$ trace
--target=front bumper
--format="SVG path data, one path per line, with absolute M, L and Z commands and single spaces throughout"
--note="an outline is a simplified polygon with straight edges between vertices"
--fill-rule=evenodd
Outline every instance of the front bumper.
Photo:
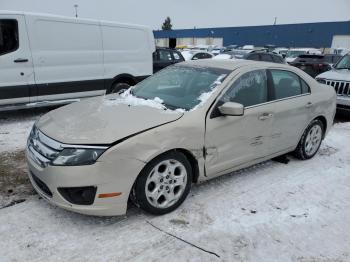
M 347 97 L 343 96 L 337 96 L 337 107 L 340 108 L 350 110 L 350 96 Z
M 122 159 L 109 162 L 97 162 L 93 165 L 79 166 L 54 166 L 40 167 L 31 157 L 27 147 L 26 155 L 29 171 L 29 178 L 34 188 L 38 194 L 51 203 L 65 209 L 83 214 L 101 216 L 108 216 L 123 215 L 126 213 L 129 194 L 135 179 L 143 167 L 145 163 L 141 161 L 132 159 Z M 70 202 L 59 192 L 59 188 L 71 188 L 74 187 L 96 187 L 96 193 L 92 205 L 77 205 Z M 117 196 L 108 198 L 98 198 L 99 194 L 111 193 L 112 192 L 120 192 L 121 194 Z M 47 189 L 35 181 L 35 177 L 39 179 L 47 188 Z

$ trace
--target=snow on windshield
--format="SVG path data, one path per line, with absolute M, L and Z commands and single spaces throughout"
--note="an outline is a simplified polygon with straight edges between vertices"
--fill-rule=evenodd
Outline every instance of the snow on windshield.
M 182 113 L 187 111 L 183 108 L 170 109 L 166 107 L 163 103 L 164 101 L 158 97 L 156 97 L 153 99 L 146 99 L 134 96 L 132 93 L 132 87 L 124 92 L 118 95 L 115 94 L 111 95 L 107 95 L 104 100 L 104 104 L 112 106 L 121 104 L 125 104 L 131 106 L 147 106 L 159 109 L 165 110 L 168 112 L 180 112 Z M 217 87 L 222 83 L 222 81 L 226 76 L 226 74 L 222 74 L 211 84 L 209 92 L 201 93 L 197 99 L 200 102 L 193 108 L 189 111 L 193 111 L 202 106 L 211 96 L 215 92 Z
M 168 109 L 162 104 L 163 100 L 157 97 L 156 96 L 153 100 L 140 98 L 133 96 L 131 92 L 132 88 L 132 87 L 119 95 L 115 95 L 107 96 L 106 95 L 105 104 L 110 105 L 126 104 L 130 106 L 147 106 L 159 109 Z

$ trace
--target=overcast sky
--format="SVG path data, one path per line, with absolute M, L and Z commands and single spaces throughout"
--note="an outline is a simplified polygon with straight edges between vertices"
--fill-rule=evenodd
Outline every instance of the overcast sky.
M 50 13 L 68 16 L 74 16 L 74 4 L 78 4 L 78 11 L 79 17 L 109 20 L 147 25 L 154 29 L 159 29 L 166 16 L 170 16 L 173 22 L 174 29 L 200 27 L 206 27 L 264 25 L 273 24 L 275 16 L 278 24 L 329 21 L 339 21 L 350 20 L 350 0 L 232 0 L 158 0 L 0 0 L 0 9 L 5 10 L 12 10 Z

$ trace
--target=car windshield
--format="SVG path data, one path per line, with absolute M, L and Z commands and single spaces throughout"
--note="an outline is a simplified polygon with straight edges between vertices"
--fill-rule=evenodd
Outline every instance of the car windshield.
M 334 68 L 339 69 L 350 69 L 350 54 L 348 54 L 346 55 L 338 61 L 338 62 L 334 67 Z
M 210 68 L 183 66 L 176 65 L 166 68 L 134 86 L 131 91 L 132 95 L 140 98 L 152 100 L 156 99 L 160 99 L 163 105 L 170 109 L 180 109 L 191 110 L 200 103 L 203 102 L 203 95 L 208 94 L 213 91 L 216 86 L 221 83 L 230 72 L 229 70 Z
M 299 57 L 298 56 L 306 53 L 305 51 L 301 51 L 291 50 L 293 51 L 288 51 L 286 55 L 286 57 L 293 58 Z

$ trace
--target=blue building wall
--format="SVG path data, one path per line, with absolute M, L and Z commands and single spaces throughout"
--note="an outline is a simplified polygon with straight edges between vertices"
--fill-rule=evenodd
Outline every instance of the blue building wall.
M 155 38 L 161 38 L 214 37 L 222 37 L 224 46 L 232 44 L 243 45 L 248 44 L 252 44 L 256 46 L 263 46 L 267 44 L 272 44 L 277 46 L 292 47 L 330 47 L 332 42 L 333 35 L 350 35 L 350 21 L 345 21 L 341 22 L 326 22 L 314 23 L 292 24 L 278 25 L 258 26 L 236 27 L 207 28 L 195 29 L 185 29 L 165 31 L 154 31 Z

